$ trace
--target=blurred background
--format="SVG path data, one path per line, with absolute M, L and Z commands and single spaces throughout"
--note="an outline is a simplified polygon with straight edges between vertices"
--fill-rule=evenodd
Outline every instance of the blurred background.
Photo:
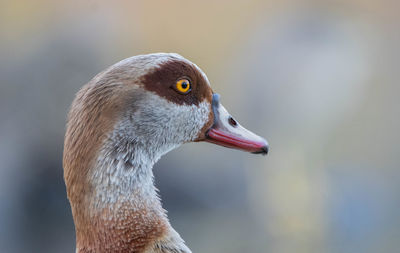
M 199 65 L 207 74 L 214 90 L 222 95 L 222 102 L 243 125 L 268 139 L 271 148 L 268 157 L 257 156 L 204 143 L 188 144 L 163 157 L 154 169 L 157 183 L 172 224 L 194 252 L 268 252 L 275 253 L 398 252 L 400 245 L 400 154 L 398 146 L 400 142 L 399 60 L 400 54 L 400 3 L 394 0 L 300 1 L 275 0 L 203 1 L 100 1 L 0 0 L 0 252 L 75 252 L 74 227 L 62 177 L 62 154 L 66 115 L 75 93 L 97 73 L 120 60 L 133 55 L 154 52 L 177 52 Z

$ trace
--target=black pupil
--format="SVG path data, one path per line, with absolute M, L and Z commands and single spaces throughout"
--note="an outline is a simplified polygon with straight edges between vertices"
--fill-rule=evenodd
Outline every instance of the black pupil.
M 184 90 L 185 89 L 188 87 L 188 83 L 186 82 L 182 82 L 181 86 Z

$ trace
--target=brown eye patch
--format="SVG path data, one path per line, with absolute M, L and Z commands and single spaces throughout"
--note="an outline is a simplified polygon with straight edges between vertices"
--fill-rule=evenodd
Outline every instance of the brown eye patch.
M 149 73 L 144 75 L 141 80 L 145 89 L 152 91 L 174 103 L 179 104 L 185 104 L 189 105 L 193 104 L 197 105 L 205 99 L 211 99 L 212 92 L 207 80 L 205 80 L 201 72 L 197 68 L 197 67 L 190 63 L 180 59 L 171 58 L 171 59 L 162 64 L 157 68 L 153 70 Z M 183 79 L 190 80 L 190 91 L 186 94 L 179 92 L 177 92 L 176 85 L 178 81 Z

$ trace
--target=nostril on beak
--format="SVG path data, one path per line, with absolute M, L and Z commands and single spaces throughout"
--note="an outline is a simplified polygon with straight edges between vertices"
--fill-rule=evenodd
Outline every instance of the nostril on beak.
M 237 125 L 236 119 L 235 121 L 231 116 L 230 116 L 228 120 L 230 125 L 234 127 L 238 126 Z

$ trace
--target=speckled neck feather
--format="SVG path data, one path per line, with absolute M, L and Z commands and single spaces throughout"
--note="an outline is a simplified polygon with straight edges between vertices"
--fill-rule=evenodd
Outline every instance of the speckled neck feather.
M 98 167 L 89 176 L 90 181 L 94 182 L 93 194 L 85 205 L 88 212 L 73 216 L 87 216 L 84 222 L 76 220 L 77 246 L 77 252 L 190 252 L 179 235 L 171 227 L 156 192 L 153 182 L 152 166 L 158 158 L 145 153 L 140 145 L 129 142 L 123 139 L 110 139 L 110 142 L 105 145 L 97 162 Z M 79 206 L 75 209 L 78 213 L 80 208 L 84 208 Z

